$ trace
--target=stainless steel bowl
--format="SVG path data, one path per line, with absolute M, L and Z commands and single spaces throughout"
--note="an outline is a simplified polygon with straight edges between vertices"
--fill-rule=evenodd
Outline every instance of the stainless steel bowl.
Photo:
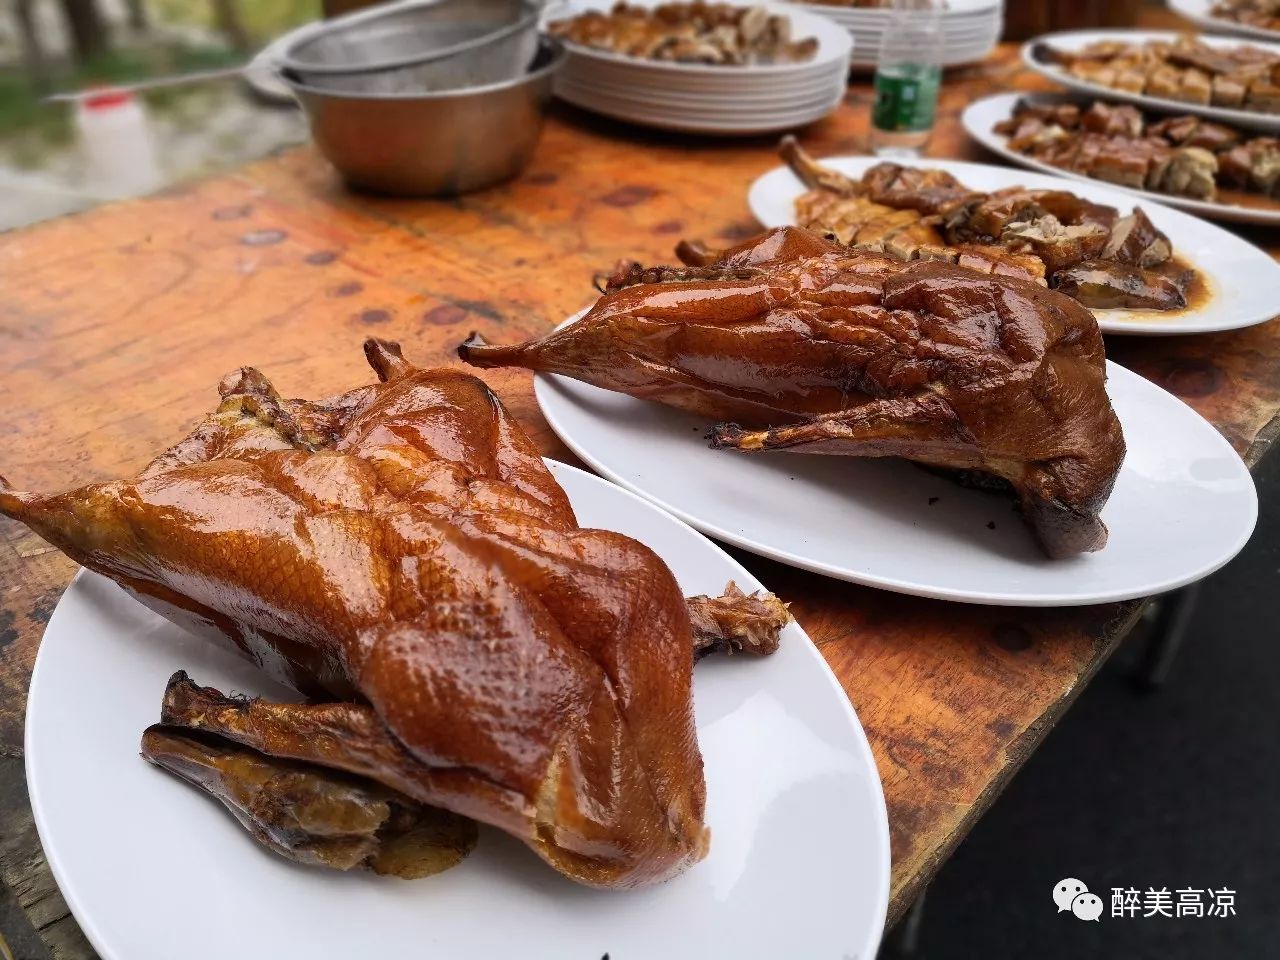
M 417 0 L 386 5 L 339 17 L 306 34 L 285 50 L 280 64 L 307 85 L 328 90 L 356 93 L 397 94 L 492 84 L 521 76 L 537 49 L 538 4 L 530 0 Z
M 564 46 L 554 38 L 542 37 L 533 63 L 522 77 L 500 83 L 468 88 L 415 94 L 369 95 L 337 92 L 304 84 L 285 70 L 282 75 L 306 110 L 317 147 L 353 187 L 403 196 L 450 195 L 473 191 L 515 176 L 528 162 L 536 146 L 551 93 L 552 76 L 565 60 Z

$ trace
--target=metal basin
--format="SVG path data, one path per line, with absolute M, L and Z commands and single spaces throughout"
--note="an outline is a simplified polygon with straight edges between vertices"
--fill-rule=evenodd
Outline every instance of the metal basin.
M 513 177 L 528 163 L 538 140 L 551 91 L 552 76 L 565 60 L 564 46 L 554 38 L 542 37 L 533 63 L 521 78 L 483 86 L 426 93 L 380 95 L 352 94 L 317 88 L 301 82 L 287 70 L 282 75 L 306 110 L 315 142 L 322 153 L 353 187 L 400 196 L 452 195 L 476 190 Z
M 334 19 L 302 37 L 285 50 L 280 64 L 304 84 L 325 90 L 372 94 L 418 93 L 457 87 L 486 85 L 520 77 L 536 51 L 539 8 L 533 0 L 416 0 L 377 7 Z

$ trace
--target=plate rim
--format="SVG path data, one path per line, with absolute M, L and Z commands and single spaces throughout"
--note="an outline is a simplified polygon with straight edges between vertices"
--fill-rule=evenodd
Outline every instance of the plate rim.
M 997 101 L 1007 100 L 1011 107 L 1024 97 L 1038 95 L 1019 92 L 1004 92 L 983 97 L 968 104 L 961 115 L 961 122 L 967 134 L 982 146 L 1006 160 L 1033 171 L 1059 176 L 1085 183 L 1101 184 L 1153 202 L 1162 203 L 1198 216 L 1222 219 L 1229 222 L 1276 226 L 1280 224 L 1280 206 L 1273 210 L 1223 204 L 1176 196 L 1115 184 L 1074 171 L 1058 168 L 1036 158 L 1019 153 L 1007 146 L 1007 138 L 983 128 L 976 120 L 976 116 L 985 108 L 993 106 Z M 1048 97 L 1060 97 L 1063 103 L 1073 101 L 1072 94 L 1039 94 Z M 1002 114 L 1006 118 L 1012 115 L 1011 109 Z
M 59 891 L 83 933 L 102 960 L 127 960 L 104 935 L 96 914 L 87 910 L 84 897 L 63 861 L 61 846 L 51 840 L 50 825 L 46 819 L 47 809 L 42 800 L 45 791 L 33 742 L 33 705 L 42 702 L 41 687 L 36 683 L 47 660 L 45 639 L 53 629 L 65 596 L 89 571 L 80 565 L 59 597 L 42 634 L 28 686 L 23 735 L 24 770 L 34 823 L 44 854 Z M 867 777 L 872 809 L 871 823 L 877 841 L 876 862 L 877 892 L 871 915 L 873 919 L 864 948 L 865 957 L 873 957 L 884 936 L 892 883 L 892 841 L 883 779 L 865 727 L 831 667 L 802 624 L 793 617 L 791 624 L 803 639 L 804 649 L 843 710 Z M 695 527 L 656 506 L 651 500 L 583 469 L 548 457 L 541 458 L 558 482 L 561 470 L 581 481 L 610 489 L 611 494 L 631 498 L 645 509 L 663 513 L 666 519 L 686 529 L 726 562 L 743 588 L 768 589 L 744 565 Z M 123 593 L 123 589 L 112 581 L 113 588 Z
M 1242 536 L 1211 566 L 1196 569 L 1195 573 L 1140 587 L 1079 596 L 1036 594 L 988 593 L 978 597 L 967 591 L 922 587 L 893 578 L 875 577 L 813 561 L 788 551 L 774 548 L 729 529 L 707 522 L 656 496 L 650 494 L 600 461 L 567 431 L 545 399 L 546 392 L 556 390 L 555 380 L 561 379 L 581 383 L 559 374 L 534 373 L 534 392 L 540 411 L 559 439 L 577 456 L 608 480 L 645 499 L 708 537 L 798 569 L 866 587 L 928 599 L 982 605 L 1018 608 L 1075 607 L 1117 602 L 1154 596 L 1201 580 L 1220 569 L 1237 556 L 1251 538 L 1258 520 L 1258 499 L 1255 479 L 1243 460 L 1222 434 L 1184 401 L 1133 371 L 1107 359 L 1108 380 L 1132 378 L 1138 390 L 1155 390 L 1202 422 L 1217 443 L 1237 460 L 1250 482 L 1250 519 Z M 584 312 L 569 317 L 562 327 L 582 316 Z
M 1272 321 L 1278 313 L 1260 314 L 1248 321 L 1226 320 L 1215 322 L 1195 321 L 1198 311 L 1189 309 L 1177 315 L 1182 318 L 1160 324 L 1158 314 L 1149 322 L 1107 316 L 1108 310 L 1091 310 L 1103 332 L 1118 335 L 1169 336 L 1211 333 L 1246 328 Z M 1280 263 L 1250 241 L 1218 225 L 1155 200 L 1144 200 L 1143 207 L 1158 210 L 1164 215 L 1190 220 L 1196 231 L 1221 234 L 1231 245 L 1244 244 L 1258 253 L 1260 269 L 1277 271 L 1277 282 L 1280 282 Z M 967 173 L 1004 174 L 1015 171 L 1008 166 L 927 156 L 899 161 L 908 166 L 927 166 L 953 171 L 962 180 Z M 1134 194 L 1116 189 L 1108 184 L 1095 180 L 1078 181 L 1057 174 L 1040 173 L 1027 170 L 1026 177 L 1055 182 L 1052 186 L 1044 184 L 1044 189 L 1064 189 L 1076 182 L 1082 183 L 1092 191 L 1103 194 L 1112 193 L 1117 196 L 1100 201 L 1120 206 L 1133 205 Z M 766 180 L 784 173 L 796 177 L 783 163 L 759 175 L 748 187 L 747 202 L 754 217 L 768 228 L 794 224 L 794 212 L 789 223 L 769 223 L 759 215 L 759 195 Z M 843 154 L 820 158 L 821 163 L 869 165 L 879 161 L 878 157 Z M 1023 185 L 1034 187 L 1034 181 Z M 1218 279 L 1207 273 L 1209 280 Z M 1263 268 L 1263 259 L 1269 265 Z

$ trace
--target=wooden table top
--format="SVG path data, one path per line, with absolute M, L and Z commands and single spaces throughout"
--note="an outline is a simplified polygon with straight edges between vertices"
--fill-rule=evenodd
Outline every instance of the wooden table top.
M 748 183 L 777 163 L 774 139 L 718 141 L 659 134 L 611 124 L 565 108 L 555 113 L 529 171 L 511 185 L 451 201 L 397 201 L 352 195 L 309 147 L 290 151 L 225 175 L 0 236 L 0 339 L 5 364 L 0 386 L 0 469 L 23 489 L 53 490 L 130 473 L 181 435 L 215 403 L 218 378 L 243 363 L 260 367 L 286 395 L 322 396 L 369 380 L 359 344 L 369 334 L 399 340 L 415 363 L 454 363 L 454 347 L 472 329 L 505 343 L 545 330 L 592 300 L 591 275 L 625 256 L 665 263 L 681 236 L 734 242 L 758 231 L 744 200 Z M 909 905 L 1134 623 L 1139 602 L 1070 609 L 1008 609 L 928 601 L 852 586 L 739 553 L 752 572 L 787 600 L 838 676 L 871 739 L 888 803 L 893 855 L 891 922 Z M 14 523 L 0 522 L 0 922 L 16 900 L 57 957 L 92 956 L 55 889 L 33 830 L 21 771 L 24 700 L 42 629 L 74 570 L 70 561 Z M 1212 421 L 1253 465 L 1280 427 L 1280 323 L 1194 338 L 1109 338 L 1111 357 L 1176 393 Z M 970 100 L 996 91 L 1044 88 L 1005 48 L 985 64 L 948 73 L 931 155 L 993 162 L 961 132 L 957 115 Z M 836 114 L 802 132 L 802 141 L 815 155 L 864 152 L 871 91 L 859 82 Z M 550 457 L 576 462 L 545 425 L 524 372 L 488 371 L 486 377 Z M 1279 238 L 1256 232 L 1250 238 L 1274 248 Z

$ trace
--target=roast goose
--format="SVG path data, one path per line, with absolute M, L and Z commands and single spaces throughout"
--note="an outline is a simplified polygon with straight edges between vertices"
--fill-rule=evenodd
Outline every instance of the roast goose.
M 692 411 L 719 423 L 711 433 L 713 446 L 749 452 L 772 450 L 839 455 L 902 457 L 937 468 L 980 472 L 1007 482 L 1015 491 L 1023 515 L 1047 554 L 1061 558 L 1103 547 L 1107 531 L 1100 518 L 1126 450 L 1121 429 L 1106 393 L 1104 353 L 1098 326 L 1089 311 L 1062 294 L 1026 280 L 979 274 L 949 262 L 896 260 L 859 253 L 798 228 L 781 228 L 717 256 L 693 245 L 681 247 L 695 264 L 661 269 L 624 263 L 608 281 L 605 294 L 583 318 L 559 330 L 515 346 L 490 345 L 474 334 L 460 349 L 461 358 L 478 367 L 518 367 L 568 376 L 600 387 Z
M 261 840 L 296 859 L 339 867 L 362 866 L 413 877 L 456 863 L 474 841 L 474 820 L 514 834 L 568 878 L 599 887 L 632 887 L 670 878 L 706 853 L 705 789 L 690 697 L 695 653 L 716 649 L 769 653 L 788 614 L 775 597 L 745 596 L 731 586 L 724 597 L 685 599 L 664 561 L 639 542 L 613 532 L 579 528 L 567 497 L 520 428 L 481 381 L 459 370 L 416 370 L 393 344 L 370 340 L 364 349 L 381 382 L 318 402 L 283 399 L 260 373 L 247 367 L 223 380 L 218 410 L 135 477 L 48 496 L 16 491 L 0 481 L 0 511 L 23 522 L 84 566 L 115 580 L 144 604 L 190 630 L 227 641 L 269 673 L 311 696 L 305 704 L 233 700 L 176 675 L 167 692 L 160 722 L 143 740 L 145 756 L 220 797 Z

